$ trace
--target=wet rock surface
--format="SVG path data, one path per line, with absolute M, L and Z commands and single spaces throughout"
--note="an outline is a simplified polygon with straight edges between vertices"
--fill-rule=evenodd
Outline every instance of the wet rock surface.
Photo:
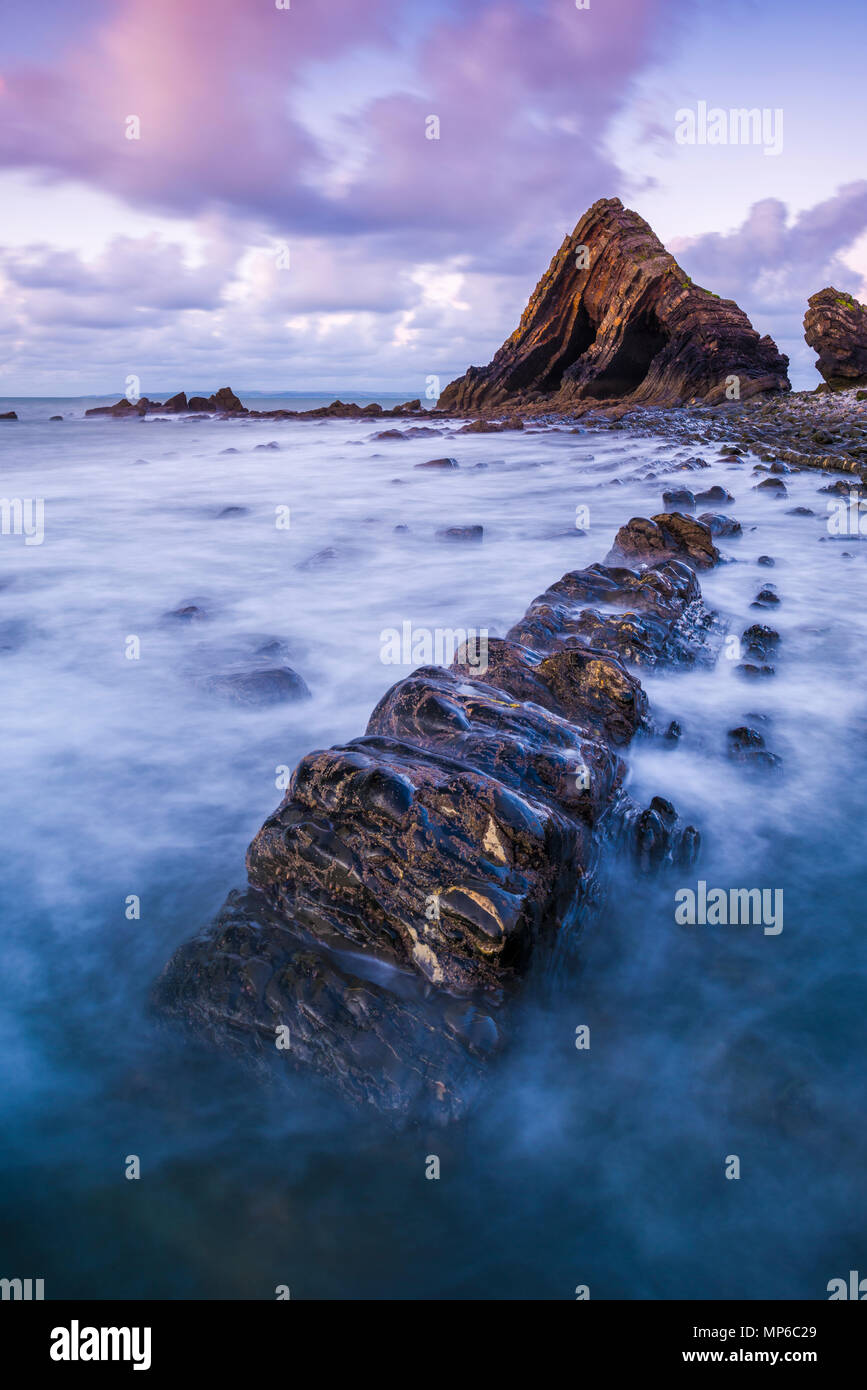
M 631 668 L 713 660 L 717 645 L 715 617 L 704 608 L 694 565 L 695 521 L 667 534 L 666 555 L 634 568 L 597 565 L 567 574 L 534 602 L 505 639 L 489 639 L 486 653 L 469 643 L 449 667 L 422 667 L 392 687 L 375 707 L 364 736 L 302 758 L 281 805 L 265 823 L 248 850 L 249 890 L 231 894 L 217 922 L 178 950 L 155 986 L 154 1001 L 161 1014 L 185 1021 L 212 1040 L 262 1064 L 312 1070 L 350 1101 L 366 1101 L 394 1116 L 451 1120 L 470 1105 L 492 1056 L 506 1044 L 515 991 L 531 970 L 549 971 L 574 956 L 581 931 L 597 909 L 614 852 L 625 853 L 646 871 L 695 860 L 699 836 L 662 797 L 643 808 L 625 793 L 623 751 L 636 734 L 649 728 L 648 698 Z
M 719 553 L 713 542 L 710 528 L 702 521 L 673 510 L 650 518 L 634 518 L 618 530 L 608 560 L 624 559 L 644 563 L 676 557 L 697 568 L 712 568 L 720 559 Z

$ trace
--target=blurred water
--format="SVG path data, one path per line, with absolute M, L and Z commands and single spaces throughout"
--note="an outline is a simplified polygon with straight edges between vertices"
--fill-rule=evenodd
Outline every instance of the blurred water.
M 712 469 L 642 481 L 636 475 L 696 452 L 622 433 L 565 431 L 376 441 L 376 422 L 84 421 L 85 402 L 3 402 L 23 418 L 0 426 L 0 494 L 45 500 L 43 544 L 0 536 L 0 626 L 3 696 L 2 854 L 3 1276 L 45 1277 L 47 1296 L 272 1298 L 279 1283 L 301 1298 L 570 1298 L 581 1283 L 596 1297 L 825 1297 L 827 1280 L 867 1265 L 864 1212 L 865 874 L 864 545 L 827 540 L 821 475 L 788 477 L 789 500 L 775 504 L 752 491 L 751 461 L 723 461 L 708 447 Z M 714 671 L 644 678 L 657 717 L 683 723 L 680 745 L 638 744 L 628 754 L 635 795 L 666 794 L 704 834 L 703 860 L 686 881 L 638 881 L 619 867 L 604 918 L 585 935 L 582 968 L 555 1003 L 528 990 L 515 1041 L 473 1119 L 450 1133 L 388 1132 L 375 1117 L 345 1112 L 309 1077 L 259 1091 L 233 1063 L 152 1024 L 143 1011 L 148 987 L 173 950 L 216 912 L 229 888 L 243 883 L 245 846 L 281 796 L 274 777 L 308 750 L 361 734 L 374 703 L 408 669 L 383 664 L 381 634 L 388 627 L 484 627 L 498 636 L 563 572 L 603 558 L 622 521 L 657 511 L 663 486 L 719 483 L 733 491 L 744 537 L 720 544 L 736 561 L 702 577 L 703 592 L 737 634 L 751 621 L 768 621 L 783 634 L 775 679 L 746 685 L 726 659 Z M 313 698 L 295 706 L 242 709 L 207 691 L 205 678 L 232 667 L 257 635 L 282 639 Z M 783 888 L 785 929 L 675 926 L 673 891 L 702 877 L 712 886 Z M 751 774 L 725 758 L 725 732 L 762 714 L 767 744 L 784 758 L 784 777 Z M 482 546 L 436 541 L 438 527 L 483 523 Z M 770 616 L 749 606 L 763 581 L 775 582 L 783 602 Z M 459 459 L 459 472 L 416 471 L 412 465 L 445 454 Z M 192 602 L 207 616 L 185 625 L 162 615 Z M 427 1154 L 441 1155 L 442 1180 L 424 1179 Z M 141 1156 L 142 1180 L 124 1179 L 126 1155 Z M 126 895 L 141 896 L 141 921 L 125 920 Z M 580 1023 L 591 1026 L 590 1052 L 573 1047 Z M 588 534 L 575 531 L 576 506 L 590 507 Z M 740 1181 L 723 1177 L 730 1154 L 741 1157 Z M 125 658 L 127 637 L 140 638 L 140 660 Z M 275 509 L 289 507 L 291 527 L 278 530 Z M 814 507 L 815 518 L 785 515 L 796 504 Z

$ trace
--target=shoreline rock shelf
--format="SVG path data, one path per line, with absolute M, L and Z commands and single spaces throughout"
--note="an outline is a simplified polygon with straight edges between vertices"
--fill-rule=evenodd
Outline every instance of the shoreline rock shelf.
M 460 651 L 450 668 L 423 666 L 390 688 L 373 711 L 364 737 L 302 758 L 280 807 L 266 821 L 248 850 L 249 889 L 231 893 L 216 922 L 176 952 L 153 989 L 156 1009 L 260 1065 L 313 1071 L 352 1102 L 366 1102 L 393 1116 L 449 1121 L 463 1114 L 508 1035 L 510 1006 L 529 970 L 556 973 L 573 959 L 582 928 L 593 918 L 614 853 L 625 853 L 646 870 L 695 860 L 699 835 L 660 797 L 643 809 L 623 790 L 623 751 L 638 732 L 652 733 L 646 693 L 627 664 L 660 667 L 716 659 L 716 623 L 703 604 L 695 570 L 716 554 L 707 525 L 691 517 L 666 514 L 652 522 L 634 518 L 618 535 L 618 546 L 656 526 L 665 543 L 637 570 L 598 564 L 566 575 L 534 603 L 506 639 L 489 639 L 486 669 L 480 671 L 476 652 Z M 587 601 L 618 611 L 600 614 Z

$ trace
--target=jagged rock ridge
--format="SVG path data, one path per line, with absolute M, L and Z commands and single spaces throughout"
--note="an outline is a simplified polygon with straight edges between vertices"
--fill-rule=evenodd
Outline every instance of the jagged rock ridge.
M 301 760 L 283 802 L 258 833 L 248 851 L 249 891 L 231 895 L 215 925 L 178 950 L 155 988 L 157 1006 L 240 1053 L 315 1071 L 346 1097 L 395 1114 L 451 1119 L 465 1111 L 507 1032 L 510 1000 L 532 965 L 571 961 L 579 932 L 599 902 L 602 867 L 618 844 L 647 868 L 694 859 L 698 837 L 660 797 L 643 809 L 624 792 L 622 750 L 649 722 L 647 697 L 630 665 L 656 668 L 715 660 L 713 617 L 703 605 L 695 569 L 716 553 L 704 522 L 675 513 L 650 523 L 635 519 L 618 534 L 617 553 L 655 524 L 664 542 L 638 570 L 597 565 L 568 575 L 535 602 L 507 639 L 489 639 L 483 672 L 476 653 L 461 650 L 450 668 L 424 666 L 393 686 L 376 706 L 364 736 Z M 279 1028 L 288 1029 L 285 1051 L 275 1045 Z
M 727 384 L 736 376 L 740 400 L 764 391 L 788 391 L 787 359 L 767 335 L 761 339 L 737 304 L 693 285 L 647 224 L 616 198 L 598 200 L 581 218 L 571 236 L 566 237 L 532 295 L 518 327 L 486 367 L 473 367 L 446 388 L 438 402 L 440 409 L 453 412 L 496 410 L 541 402 L 562 409 L 613 401 L 665 405 L 701 400 L 709 404 L 725 399 Z

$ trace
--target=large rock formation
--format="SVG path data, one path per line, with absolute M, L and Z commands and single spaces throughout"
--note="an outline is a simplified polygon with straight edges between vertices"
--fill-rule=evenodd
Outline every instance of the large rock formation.
M 463 1112 L 505 1036 L 514 989 L 531 968 L 555 974 L 571 961 L 579 933 L 601 896 L 604 869 L 617 845 L 647 868 L 694 859 L 698 832 L 679 824 L 672 805 L 658 797 L 644 810 L 624 792 L 622 751 L 638 731 L 650 731 L 647 697 L 629 664 L 656 668 L 714 660 L 722 637 L 702 601 L 694 566 L 715 551 L 704 523 L 674 514 L 661 549 L 648 548 L 649 565 L 636 569 L 599 566 L 568 574 L 535 602 L 507 638 L 460 650 L 450 668 L 422 667 L 392 687 L 376 706 L 364 737 L 303 758 L 281 803 L 248 849 L 249 890 L 231 895 L 216 924 L 178 950 L 155 988 L 157 1007 L 249 1057 L 314 1070 L 345 1096 L 396 1114 L 451 1118 Z M 617 539 L 646 534 L 635 519 Z
M 736 376 L 740 400 L 764 391 L 788 391 L 787 360 L 768 336 L 760 338 L 738 305 L 693 285 L 642 218 L 614 198 L 597 201 L 581 218 L 571 236 L 567 236 L 532 295 L 518 327 L 485 368 L 473 367 L 446 388 L 437 404 L 441 410 L 460 412 L 499 410 L 545 401 L 553 408 L 568 409 L 585 402 L 620 401 L 664 405 L 700 400 L 710 404 L 725 399 L 727 384 Z
M 816 366 L 826 383 L 835 389 L 867 385 L 867 307 L 846 294 L 832 287 L 826 287 L 810 297 L 804 321 L 805 338 L 808 344 L 818 355 Z

